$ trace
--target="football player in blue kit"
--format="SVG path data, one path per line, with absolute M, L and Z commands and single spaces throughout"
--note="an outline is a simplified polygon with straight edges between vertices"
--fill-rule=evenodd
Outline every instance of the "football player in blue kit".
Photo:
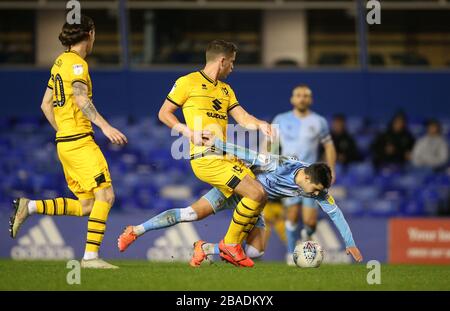
M 347 253 L 352 255 L 356 262 L 362 261 L 362 256 L 354 241 L 352 234 L 343 214 L 328 191 L 331 184 L 331 171 L 327 164 L 321 163 L 308 164 L 291 157 L 280 156 L 272 154 L 262 154 L 233 144 L 225 143 L 220 140 L 215 140 L 214 145 L 210 147 L 210 151 L 239 158 L 249 165 L 267 193 L 269 198 L 274 200 L 289 197 L 306 197 L 315 200 L 334 223 L 344 241 Z M 138 226 L 128 226 L 118 239 L 119 250 L 123 251 L 139 237 L 146 232 L 169 227 L 181 222 L 190 222 L 200 220 L 210 215 L 225 209 L 235 209 L 240 199 L 238 195 L 233 195 L 227 199 L 218 189 L 212 188 L 209 192 L 189 207 L 170 209 L 159 214 Z M 264 232 L 265 224 L 261 215 L 251 221 L 251 226 L 244 229 L 245 252 L 251 258 L 258 258 L 264 254 Z M 210 255 L 219 254 L 218 243 L 207 243 L 203 241 L 197 241 L 194 245 L 194 253 L 189 265 L 196 267 L 200 266 L 201 262 Z M 237 211 L 245 216 L 245 210 Z
M 310 109 L 313 102 L 313 97 L 311 89 L 306 85 L 299 85 L 293 88 L 290 101 L 294 109 L 287 112 L 279 114 L 275 117 L 272 123 L 278 127 L 278 139 L 272 145 L 272 153 L 280 154 L 286 156 L 293 156 L 302 162 L 311 163 L 316 163 L 319 159 L 319 147 L 323 146 L 325 159 L 332 172 L 332 181 L 335 177 L 334 168 L 336 160 L 336 151 L 331 137 L 326 119 Z M 296 196 L 283 199 L 281 202 L 286 208 L 286 219 L 285 223 L 287 243 L 287 253 L 286 260 L 288 264 L 293 265 L 292 254 L 295 248 L 297 240 L 301 237 L 302 240 L 310 240 L 316 229 L 318 212 L 318 203 L 313 198 Z M 303 228 L 301 231 L 298 225 L 300 210 L 303 222 Z

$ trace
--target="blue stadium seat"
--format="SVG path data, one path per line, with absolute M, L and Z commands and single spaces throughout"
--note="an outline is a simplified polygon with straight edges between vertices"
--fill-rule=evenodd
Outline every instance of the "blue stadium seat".
M 353 164 L 349 167 L 347 172 L 349 176 L 355 183 L 360 184 L 366 184 L 372 181 L 374 176 L 374 169 L 371 163 L 369 162 L 360 162 L 362 163 L 357 163 Z
M 337 203 L 340 209 L 341 209 L 345 216 L 349 215 L 350 216 L 363 216 L 365 213 L 364 206 L 363 202 L 360 201 L 356 199 L 351 198 L 344 200 L 340 200 Z
M 349 189 L 349 197 L 353 199 L 359 200 L 365 202 L 370 201 L 374 201 L 380 199 L 380 197 L 381 191 L 379 187 L 372 185 L 368 185 L 370 186 L 355 186 Z
M 402 215 L 409 216 L 421 216 L 425 214 L 425 209 L 424 202 L 420 199 L 418 198 L 410 200 L 407 200 L 400 205 L 400 211 Z
M 115 187 L 118 209 L 151 209 L 152 213 L 174 207 L 186 206 L 199 198 L 212 187 L 197 179 L 192 172 L 189 159 L 174 160 L 171 153 L 172 143 L 179 138 L 170 136 L 170 131 L 155 118 L 144 118 L 130 121 L 127 117 L 113 117 L 110 122 L 125 132 L 129 139 L 129 144 L 123 148 L 111 144 L 101 132 L 97 131 L 96 140 L 107 158 Z M 385 127 L 385 122 L 366 123 L 362 117 L 348 117 L 349 131 L 354 133 L 358 145 L 365 157 L 366 162 L 351 164 L 345 170 L 338 164 L 336 169 L 337 175 L 336 185 L 341 189 L 343 194 L 337 202 L 346 215 L 358 215 L 385 216 L 402 215 L 411 216 L 436 214 L 440 204 L 448 199 L 450 192 L 450 175 L 444 172 L 438 173 L 428 170 L 408 168 L 403 170 L 396 168 L 384 168 L 376 172 L 369 161 L 369 147 L 375 132 Z M 26 117 L 16 120 L 0 118 L 0 175 L 0 207 L 10 205 L 10 200 L 18 195 L 40 198 L 51 195 L 63 195 L 73 197 L 65 182 L 61 166 L 57 159 L 53 129 L 40 118 Z M 182 185 L 191 188 L 191 197 L 187 196 L 183 199 L 169 199 L 161 197 L 160 190 L 169 185 Z M 420 120 L 411 120 L 412 131 L 417 134 L 424 129 Z M 450 140 L 450 119 L 442 122 L 444 130 Z M 187 156 L 190 150 L 184 150 Z
M 367 203 L 367 210 L 370 216 L 382 216 L 384 217 L 396 215 L 399 211 L 399 207 L 400 203 L 398 200 L 384 199 L 380 199 L 372 201 L 371 201 Z

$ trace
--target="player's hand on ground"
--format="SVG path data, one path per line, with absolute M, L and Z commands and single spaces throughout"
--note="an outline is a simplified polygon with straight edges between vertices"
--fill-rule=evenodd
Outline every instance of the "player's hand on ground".
M 115 128 L 111 126 L 109 126 L 102 129 L 102 130 L 104 134 L 113 144 L 122 145 L 126 144 L 128 141 L 125 135 L 121 132 Z
M 349 254 L 351 254 L 353 258 L 356 262 L 362 262 L 363 258 L 362 255 L 357 247 L 353 246 L 355 247 L 349 247 L 346 249 L 346 253 Z

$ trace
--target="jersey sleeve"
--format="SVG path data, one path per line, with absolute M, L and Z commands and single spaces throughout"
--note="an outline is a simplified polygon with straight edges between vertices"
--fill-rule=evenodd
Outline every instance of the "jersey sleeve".
M 320 131 L 319 135 L 320 141 L 322 144 L 325 144 L 332 141 L 332 140 L 329 129 L 328 124 L 325 118 L 321 117 L 320 122 Z
M 228 112 L 235 108 L 236 107 L 240 105 L 235 94 L 234 90 L 230 87 L 229 90 L 229 106 L 227 110 Z
M 345 243 L 346 248 L 355 246 L 355 243 L 352 234 L 351 230 L 341 210 L 336 204 L 334 199 L 331 195 L 327 194 L 327 195 L 317 199 L 318 204 L 320 205 L 322 209 L 331 219 L 338 230 Z
M 55 88 L 54 87 L 54 83 L 53 78 L 51 75 L 48 81 L 47 86 L 47 87 L 51 89 Z
M 69 71 L 69 75 L 71 83 L 72 84 L 76 82 L 80 82 L 88 86 L 89 85 L 88 80 L 89 82 L 89 71 L 88 66 L 86 62 L 81 62 L 77 63 L 74 63 L 70 66 Z
M 256 169 L 260 172 L 270 172 L 275 170 L 278 164 L 278 159 L 275 155 L 269 154 L 265 154 L 259 153 L 253 150 L 249 149 L 233 144 L 224 142 L 220 139 L 216 139 L 214 143 L 214 147 L 225 152 L 226 154 L 235 156 L 244 162 L 248 167 L 252 167 L 252 170 Z
M 184 76 L 176 80 L 176 82 L 167 96 L 167 100 L 168 100 L 174 104 L 179 107 L 182 107 L 183 105 L 187 100 L 189 96 L 189 92 L 190 86 L 188 79 Z

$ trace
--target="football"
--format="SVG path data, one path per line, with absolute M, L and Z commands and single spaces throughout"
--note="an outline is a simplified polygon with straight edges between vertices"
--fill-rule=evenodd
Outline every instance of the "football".
M 293 254 L 293 259 L 295 263 L 298 267 L 305 268 L 316 268 L 320 266 L 323 260 L 323 251 L 321 246 L 317 242 L 313 241 L 308 241 L 298 244 L 296 247 Z

